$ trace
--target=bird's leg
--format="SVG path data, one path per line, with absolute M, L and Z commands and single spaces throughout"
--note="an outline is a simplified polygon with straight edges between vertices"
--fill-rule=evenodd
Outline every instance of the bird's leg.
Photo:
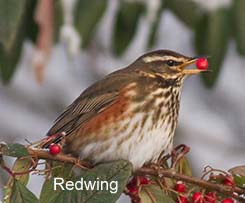
M 168 154 L 164 155 L 165 153 L 165 151 L 161 151 L 163 152 L 160 154 L 158 159 L 157 162 L 158 165 L 163 167 L 166 166 L 167 166 L 167 161 L 171 158 L 171 154 Z
M 80 162 L 82 161 L 79 159 L 77 159 L 75 163 L 75 166 L 79 167 L 81 169 L 88 170 L 92 168 L 92 165 L 89 163 L 84 161 Z
M 143 166 L 143 167 L 148 168 L 155 170 L 158 175 L 162 174 L 160 172 L 161 169 L 163 169 L 161 165 L 157 162 L 155 163 L 149 163 Z
M 174 169 L 179 161 L 190 151 L 190 148 L 187 146 L 183 144 L 181 144 L 174 148 L 171 154 L 171 159 L 172 157 L 171 164 L 171 168 L 173 168 Z

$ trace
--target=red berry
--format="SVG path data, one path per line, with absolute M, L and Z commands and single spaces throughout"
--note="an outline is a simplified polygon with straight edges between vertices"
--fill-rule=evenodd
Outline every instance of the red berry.
M 126 186 L 130 194 L 136 194 L 138 190 L 137 187 L 136 183 L 136 179 L 134 176 L 129 183 L 126 185 L 128 186 Z
M 128 185 L 136 185 L 137 183 L 137 178 L 135 176 L 129 181 Z
M 227 199 L 223 199 L 221 203 L 235 203 L 233 202 L 235 201 L 230 198 L 225 198 Z
M 205 58 L 198 58 L 196 61 L 196 67 L 200 70 L 206 70 L 208 67 L 208 60 Z
M 192 196 L 192 199 L 194 203 L 203 203 L 203 199 L 204 201 L 203 196 L 201 192 L 194 192 Z
M 149 184 L 149 180 L 147 178 L 143 176 L 139 176 L 139 181 L 141 185 L 148 185 Z
M 205 195 L 204 199 L 205 197 L 205 202 L 210 203 L 215 203 L 216 201 L 216 196 L 213 192 L 209 192 Z
M 142 176 L 135 176 L 137 177 L 133 177 L 130 182 L 129 184 L 136 185 L 138 184 L 137 181 L 139 181 L 139 186 L 140 185 L 145 185 L 149 184 L 149 181 L 146 177 Z
M 229 186 L 234 186 L 235 182 L 234 184 L 234 181 L 232 177 L 227 175 L 223 181 L 223 184 Z
M 185 184 L 181 181 L 178 181 L 176 184 L 174 189 L 178 192 L 185 192 L 186 190 Z
M 61 146 L 58 144 L 51 144 L 49 147 L 49 153 L 53 155 L 56 155 L 60 153 L 61 151 Z
M 127 188 L 130 194 L 136 194 L 138 191 L 137 187 L 131 186 L 133 187 L 129 187 L 129 185 Z
M 188 199 L 184 196 L 179 196 L 178 198 L 178 202 L 181 203 L 189 203 Z

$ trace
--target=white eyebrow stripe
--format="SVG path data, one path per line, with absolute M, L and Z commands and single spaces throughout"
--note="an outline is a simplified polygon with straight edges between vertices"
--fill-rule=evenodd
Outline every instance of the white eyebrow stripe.
M 178 62 L 182 62 L 186 61 L 182 58 L 178 58 L 170 56 L 147 56 L 143 58 L 143 61 L 146 63 L 155 62 L 153 61 L 158 61 L 173 60 Z
M 162 61 L 166 60 L 165 57 L 157 56 L 147 56 L 143 58 L 143 61 L 147 63 L 149 63 L 155 61 Z

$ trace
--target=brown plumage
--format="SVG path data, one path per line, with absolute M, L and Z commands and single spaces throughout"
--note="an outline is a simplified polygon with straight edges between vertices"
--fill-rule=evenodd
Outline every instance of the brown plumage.
M 61 132 L 65 132 L 67 136 L 64 151 L 79 156 L 83 159 L 87 159 L 94 163 L 122 159 L 126 159 L 132 162 L 135 169 L 150 161 L 155 161 L 163 150 L 167 153 L 172 149 L 173 137 L 177 122 L 179 108 L 180 90 L 184 79 L 187 75 L 196 74 L 202 71 L 195 69 L 186 70 L 186 66 L 195 62 L 196 58 L 187 57 L 177 53 L 167 50 L 160 50 L 145 54 L 139 58 L 133 63 L 125 68 L 110 74 L 103 79 L 97 82 L 88 88 L 56 119 L 55 123 L 47 134 L 50 135 Z M 59 137 L 53 142 L 59 142 L 61 138 Z

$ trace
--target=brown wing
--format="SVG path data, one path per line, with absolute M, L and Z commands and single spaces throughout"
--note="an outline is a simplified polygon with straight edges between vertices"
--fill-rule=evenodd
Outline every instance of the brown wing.
M 78 128 L 82 128 L 83 124 L 87 122 L 97 114 L 111 105 L 116 101 L 120 93 L 120 90 L 128 84 L 134 81 L 136 77 L 132 77 L 132 74 L 121 73 L 121 71 L 118 71 L 109 75 L 102 80 L 98 82 L 91 86 L 87 89 L 69 106 L 67 108 L 56 120 L 54 124 L 47 134 L 49 136 L 57 133 L 66 132 L 67 136 L 75 132 Z M 54 142 L 59 142 L 62 137 L 58 137 Z
M 56 119 L 55 123 L 52 128 L 48 131 L 47 135 L 50 135 L 61 132 L 66 132 L 67 135 L 73 132 L 74 131 L 85 122 L 95 114 L 102 108 L 106 108 L 106 106 L 108 106 L 113 103 L 114 99 L 115 101 L 118 95 L 118 92 L 114 92 L 112 93 L 107 93 L 91 98 L 85 98 L 78 102 L 77 100 L 73 103 Z

